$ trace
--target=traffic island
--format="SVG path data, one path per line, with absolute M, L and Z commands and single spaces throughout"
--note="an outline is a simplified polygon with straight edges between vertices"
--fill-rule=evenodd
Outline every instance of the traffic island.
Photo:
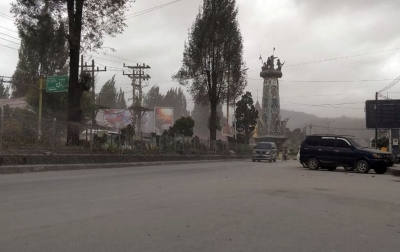
M 399 176 L 400 178 L 400 167 L 396 166 L 394 167 L 390 167 L 388 170 L 390 174 L 394 176 Z
M 194 163 L 216 162 L 250 160 L 249 156 L 194 156 L 135 156 L 113 155 L 51 155 L 47 156 L 39 155 L 6 155 L 1 158 L 2 164 L 0 167 L 0 174 L 26 173 L 37 172 L 71 170 L 94 169 L 126 168 L 144 166 L 175 165 Z

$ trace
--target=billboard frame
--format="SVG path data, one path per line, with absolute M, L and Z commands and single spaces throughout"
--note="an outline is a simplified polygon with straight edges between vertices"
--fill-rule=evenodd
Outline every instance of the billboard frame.
M 172 122 L 170 127 L 172 127 L 175 122 L 174 121 L 174 108 L 172 107 L 165 107 L 155 106 L 153 112 L 154 110 L 154 132 L 158 133 L 157 132 L 156 128 L 157 130 L 156 123 L 157 125 L 156 121 L 157 122 L 156 118 L 157 112 L 156 114 L 157 109 L 171 109 L 172 113 Z M 162 135 L 164 131 L 163 131 L 159 134 Z
M 371 129 L 376 129 L 374 128 L 383 129 L 393 129 L 400 128 L 400 100 L 399 99 L 395 100 L 367 100 L 365 103 L 365 108 L 366 128 Z

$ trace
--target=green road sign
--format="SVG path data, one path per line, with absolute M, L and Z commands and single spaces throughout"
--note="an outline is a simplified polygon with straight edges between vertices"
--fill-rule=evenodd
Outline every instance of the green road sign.
M 69 81 L 68 80 L 68 76 L 49 76 L 51 77 L 47 77 L 47 81 L 46 90 L 48 93 L 63 92 L 68 92 L 68 85 Z

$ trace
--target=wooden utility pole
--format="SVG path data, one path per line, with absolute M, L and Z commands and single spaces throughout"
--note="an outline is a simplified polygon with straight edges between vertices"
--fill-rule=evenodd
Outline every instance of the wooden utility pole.
M 150 69 L 151 67 L 143 63 L 143 65 L 130 66 L 122 65 L 125 67 L 132 69 L 132 74 L 125 74 L 123 71 L 123 75 L 125 75 L 131 78 L 132 80 L 133 94 L 133 98 L 132 108 L 134 111 L 134 123 L 136 124 L 136 128 L 139 135 L 141 135 L 141 123 L 142 111 L 146 111 L 147 110 L 143 108 L 142 103 L 143 94 L 142 91 L 142 80 L 149 80 L 151 77 L 147 74 L 145 74 L 144 70 L 146 69 Z M 138 91 L 138 99 L 136 99 L 136 88 Z M 136 80 L 138 80 L 138 84 L 136 84 Z
M 96 70 L 95 67 L 95 63 L 93 59 L 92 60 L 91 65 L 87 65 L 87 63 L 86 62 L 83 66 L 83 54 L 81 57 L 81 74 L 82 76 L 84 72 L 89 72 L 91 73 L 91 77 L 92 101 L 94 106 L 95 104 L 95 72 L 103 72 L 107 71 L 107 68 L 105 66 L 104 69 L 99 69 L 99 67 L 98 66 Z M 96 114 L 94 108 L 91 115 L 91 119 L 90 138 L 90 149 L 92 152 L 93 148 L 93 139 L 94 135 L 93 133 L 93 129 L 95 122 L 95 116 Z M 90 67 L 90 71 L 89 69 Z

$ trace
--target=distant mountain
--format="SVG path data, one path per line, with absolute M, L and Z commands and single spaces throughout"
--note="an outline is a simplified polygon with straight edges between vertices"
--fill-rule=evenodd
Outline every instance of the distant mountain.
M 353 135 L 362 138 L 368 142 L 374 135 L 374 130 L 367 130 L 365 124 L 365 118 L 352 118 L 344 116 L 337 118 L 321 118 L 314 115 L 301 112 L 292 111 L 288 110 L 281 110 L 282 119 L 290 118 L 288 122 L 287 126 L 291 131 L 297 128 L 304 129 L 306 126 L 307 134 L 310 134 L 310 129 L 309 125 L 312 124 L 311 133 L 314 134 L 323 134 L 328 133 L 332 134 Z

